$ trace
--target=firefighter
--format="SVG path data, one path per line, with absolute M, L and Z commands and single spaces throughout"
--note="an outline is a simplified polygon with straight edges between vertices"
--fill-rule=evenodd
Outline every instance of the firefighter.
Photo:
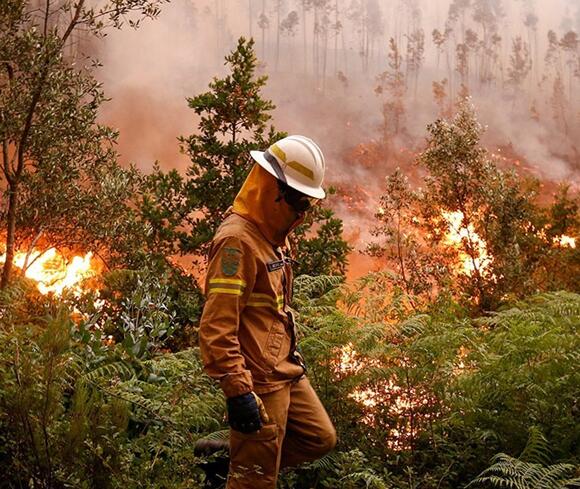
M 205 370 L 213 378 L 218 380 L 225 395 L 230 428 L 228 489 L 274 489 L 280 468 L 314 460 L 332 450 L 336 443 L 336 432 L 329 417 L 306 376 L 306 367 L 296 345 L 296 328 L 290 304 L 292 299 L 292 261 L 287 254 L 289 233 L 303 221 L 305 213 L 317 200 L 326 197 L 322 186 L 325 164 L 321 150 L 312 140 L 303 136 L 290 136 L 276 142 L 265 151 L 251 151 L 255 163 L 227 215 L 217 231 L 210 248 L 208 271 L 205 285 L 206 301 L 200 325 L 200 348 Z

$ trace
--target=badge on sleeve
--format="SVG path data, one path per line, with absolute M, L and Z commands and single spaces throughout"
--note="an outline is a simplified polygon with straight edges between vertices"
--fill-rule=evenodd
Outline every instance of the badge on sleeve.
M 238 248 L 225 247 L 222 253 L 221 264 L 222 272 L 227 276 L 232 276 L 236 274 L 239 268 L 240 263 L 242 254 L 241 250 L 237 249 Z

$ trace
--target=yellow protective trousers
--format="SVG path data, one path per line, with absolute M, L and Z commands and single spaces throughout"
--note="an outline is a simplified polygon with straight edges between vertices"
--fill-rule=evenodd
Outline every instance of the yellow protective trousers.
M 260 395 L 270 419 L 258 432 L 245 434 L 230 429 L 230 466 L 226 489 L 275 489 L 280 468 L 297 465 L 301 463 L 316 460 L 333 449 L 336 443 L 336 432 L 328 415 L 306 376 L 302 376 L 298 381 L 286 383 L 281 389 Z

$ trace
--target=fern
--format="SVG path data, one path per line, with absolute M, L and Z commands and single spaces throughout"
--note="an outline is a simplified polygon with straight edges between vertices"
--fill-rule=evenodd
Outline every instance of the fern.
M 0 289 L 0 311 L 5 311 L 6 309 L 13 308 L 22 300 L 26 292 L 30 287 L 30 282 L 25 279 L 19 279 L 21 280 L 16 280 L 10 283 L 9 286 L 3 289 Z
M 106 364 L 98 367 L 84 374 L 79 380 L 94 383 L 105 380 L 109 381 L 112 379 L 125 380 L 129 380 L 135 377 L 135 371 L 125 361 L 118 361 Z
M 294 300 L 298 303 L 304 303 L 315 298 L 320 298 L 339 287 L 344 281 L 344 277 L 340 276 L 334 276 L 322 275 L 318 276 L 300 275 L 294 281 Z
M 211 440 L 220 441 L 229 440 L 230 433 L 229 430 L 219 430 L 208 434 L 203 437 L 204 439 Z
M 325 470 L 329 471 L 334 469 L 340 464 L 340 460 L 339 456 L 335 453 L 330 453 L 308 464 L 309 469 L 318 470 Z
M 523 322 L 534 325 L 541 324 L 551 324 L 556 325 L 563 321 L 577 323 L 580 316 L 580 295 L 569 292 L 562 291 L 558 292 L 540 294 L 519 302 L 512 307 L 492 314 L 486 318 L 481 318 L 476 322 L 480 325 L 490 328 L 494 328 L 502 325 Z
M 492 487 L 520 489 L 566 489 L 574 487 L 580 487 L 580 478 L 571 478 L 578 470 L 577 466 L 563 463 L 547 466 L 525 462 L 501 453 L 492 458 L 493 465 L 486 469 L 473 481 L 465 487 L 490 484 Z
M 491 485 L 491 487 L 520 489 L 567 489 L 580 486 L 580 477 L 573 477 L 579 473 L 580 467 L 572 464 L 562 463 L 547 465 L 550 456 L 548 442 L 541 431 L 536 426 L 530 429 L 530 435 L 526 446 L 519 458 L 512 457 L 504 453 L 500 453 L 493 457 L 491 466 L 484 470 L 476 479 L 469 483 L 466 487 Z
M 522 461 L 535 464 L 548 465 L 550 461 L 550 447 L 548 441 L 541 430 L 536 426 L 532 426 L 529 431 L 530 431 L 529 438 L 525 448 L 519 458 Z

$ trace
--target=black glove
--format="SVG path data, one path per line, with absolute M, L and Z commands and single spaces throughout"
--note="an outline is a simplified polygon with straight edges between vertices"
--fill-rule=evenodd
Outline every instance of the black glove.
M 262 426 L 262 418 L 266 423 L 268 420 L 264 407 L 260 399 L 252 392 L 227 399 L 228 421 L 232 429 L 244 433 L 251 433 L 259 430 Z

